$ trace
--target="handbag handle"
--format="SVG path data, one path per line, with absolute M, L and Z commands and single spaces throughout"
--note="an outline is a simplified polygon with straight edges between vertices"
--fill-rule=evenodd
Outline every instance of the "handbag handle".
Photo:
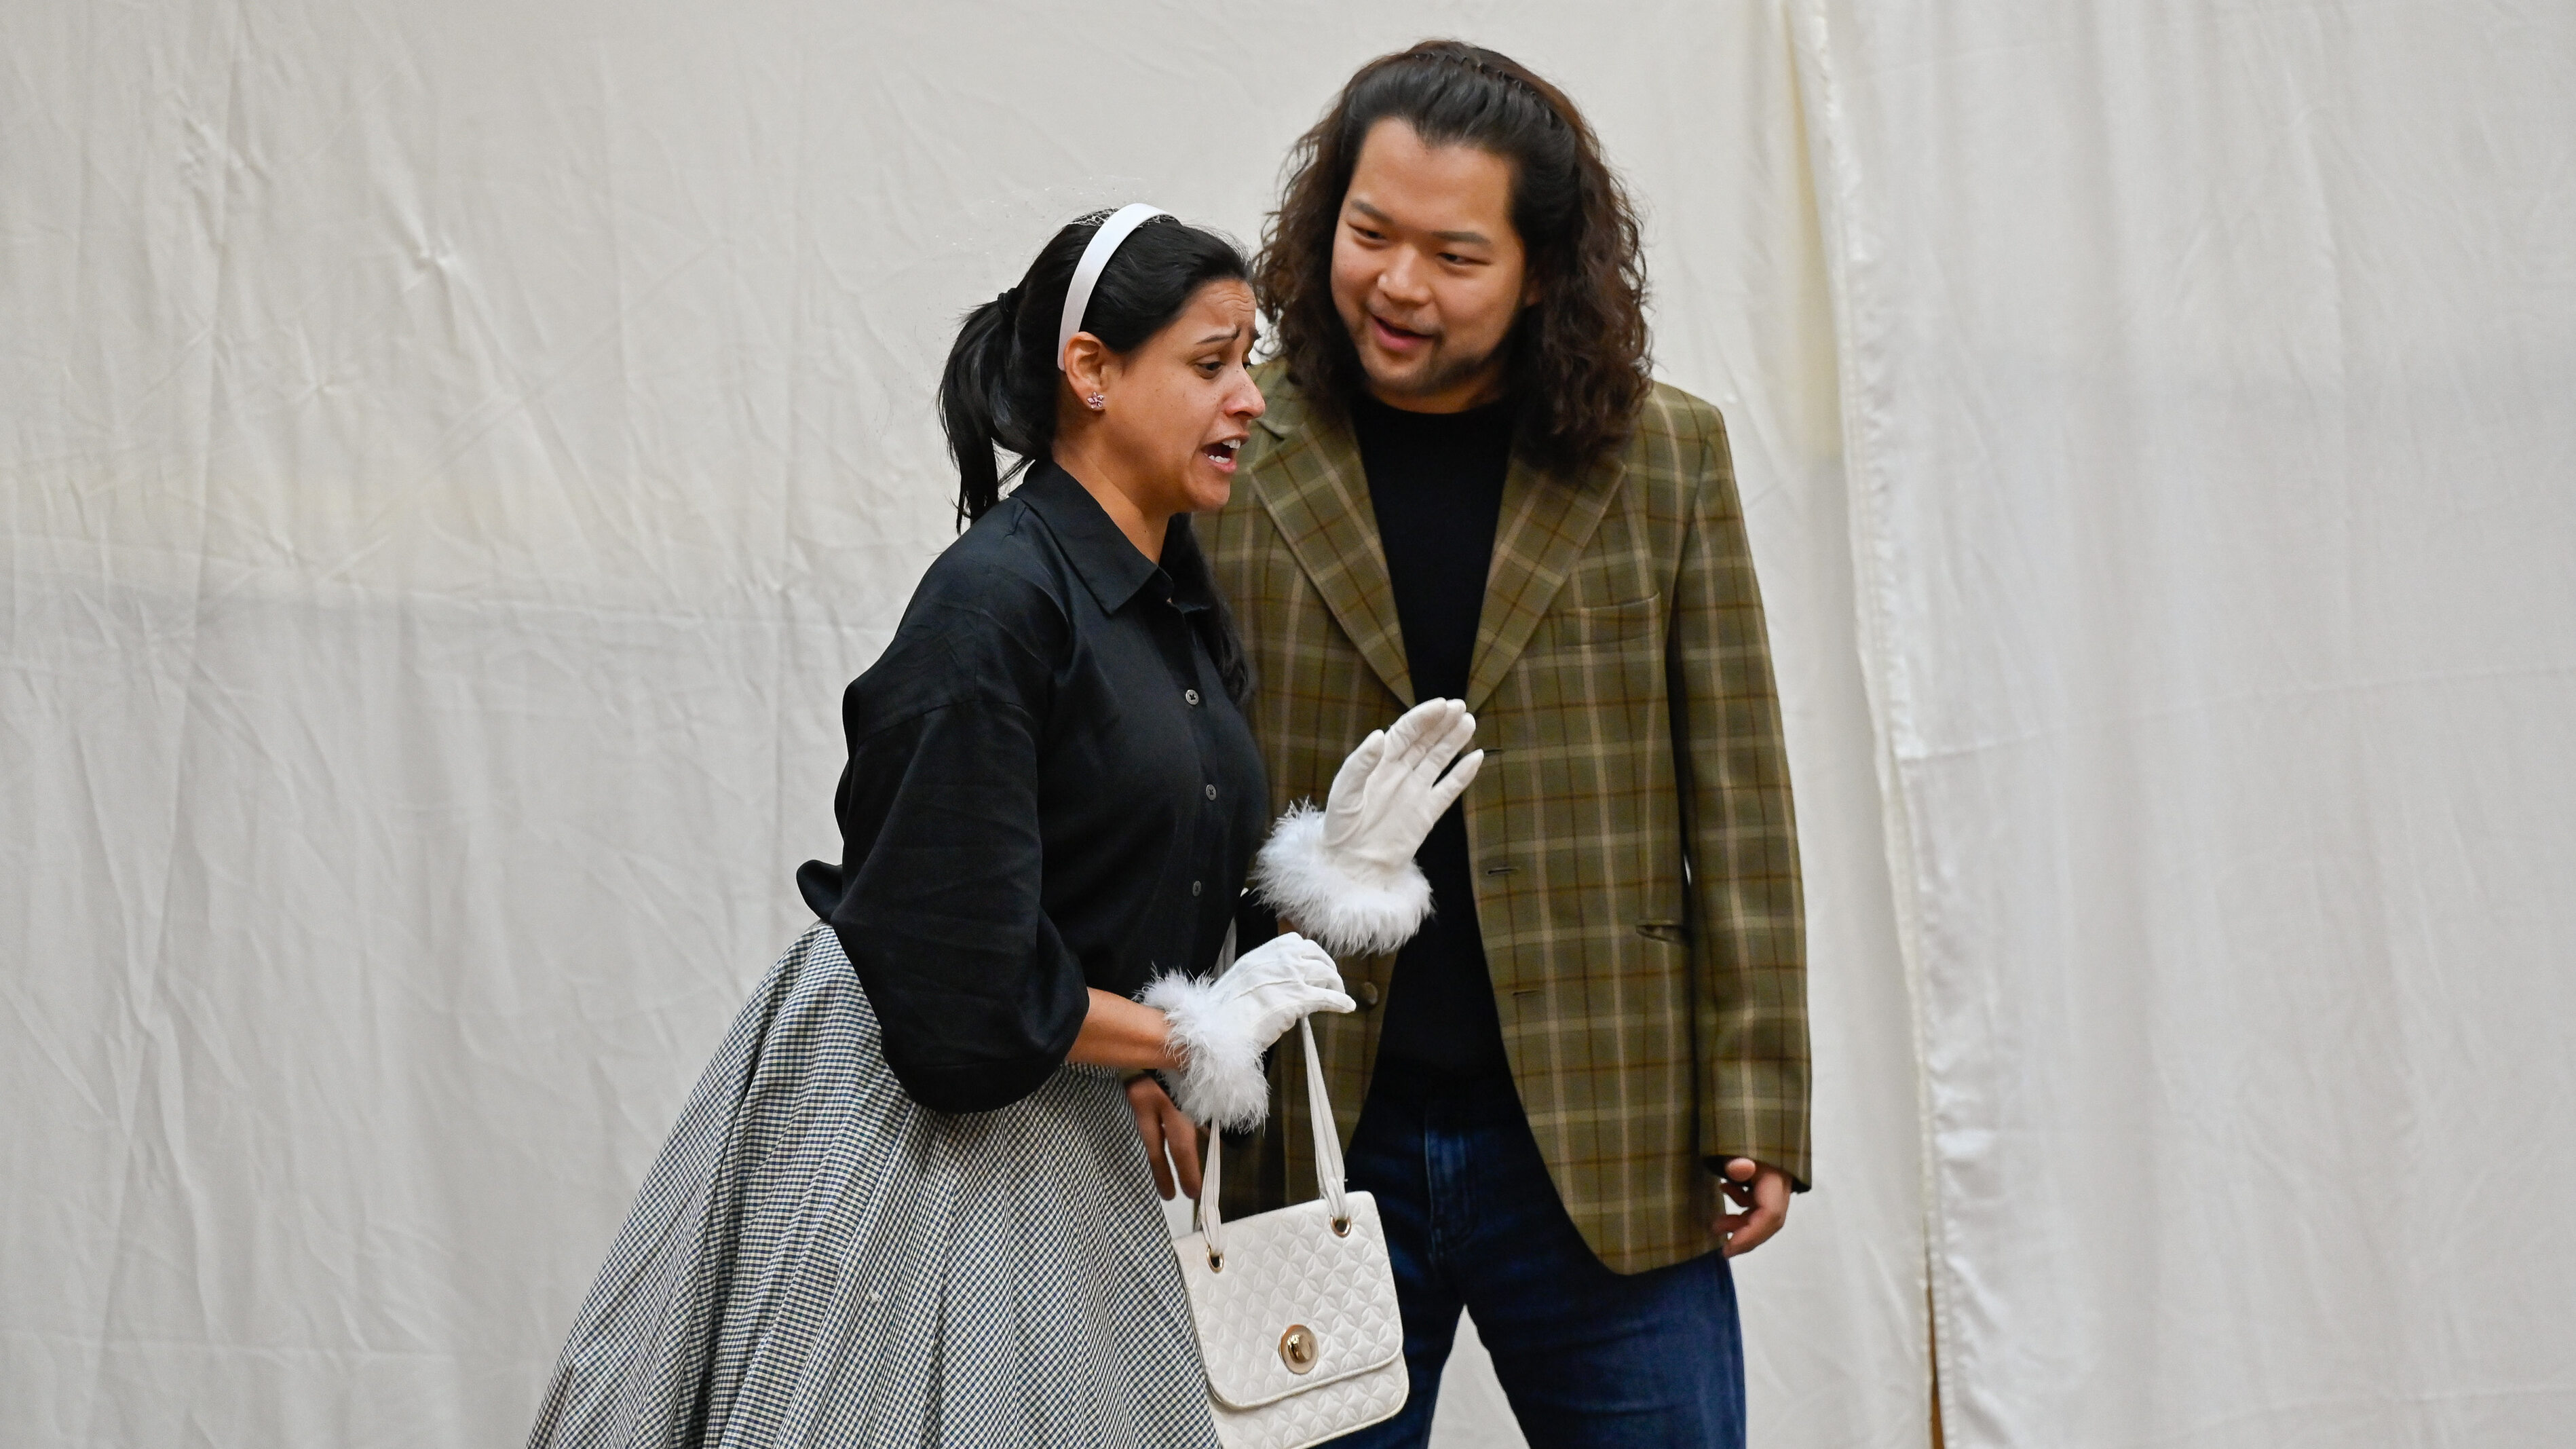
M 1347 1232 L 1349 1222 L 1344 1163 L 1319 1054 L 1307 1018 L 1299 1018 L 1298 1029 L 1304 1057 L 1308 1110 L 1313 1135 L 1315 1167 L 1322 1198 L 1328 1203 L 1335 1233 Z M 1223 1130 L 1212 1123 L 1195 1216 L 1206 1245 L 1212 1270 L 1223 1271 L 1222 1220 L 1219 1204 Z

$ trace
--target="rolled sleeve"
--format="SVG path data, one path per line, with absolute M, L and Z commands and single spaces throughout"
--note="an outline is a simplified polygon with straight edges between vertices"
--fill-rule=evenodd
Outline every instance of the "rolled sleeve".
M 852 685 L 844 708 L 852 755 L 837 802 L 845 839 L 844 865 L 836 872 L 816 862 L 800 873 L 800 886 L 839 937 L 879 1020 L 885 1057 L 904 1089 L 925 1106 L 958 1113 L 997 1109 L 1032 1094 L 1065 1060 L 1089 1010 L 1082 965 L 1044 909 L 1038 730 L 1027 694 L 1043 688 L 1043 669 L 986 615 L 909 620 L 883 663 Z

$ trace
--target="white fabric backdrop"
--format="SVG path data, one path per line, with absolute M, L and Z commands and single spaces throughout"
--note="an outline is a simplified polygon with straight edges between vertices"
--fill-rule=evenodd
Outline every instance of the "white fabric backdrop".
M 1819 1180 L 1782 1240 L 1742 1265 L 1758 1435 L 1772 1445 L 1918 1444 L 1925 1387 L 1916 1081 L 1853 617 L 1833 331 L 1788 21 L 1777 4 L 1200 6 L 926 7 L 791 0 L 542 5 L 171 1 L 157 6 L 0 8 L 0 872 L 0 1443 L 38 1445 L 468 1446 L 511 1443 L 643 1169 L 744 991 L 798 926 L 791 867 L 831 848 L 838 689 L 873 656 L 919 569 L 950 534 L 928 386 L 957 312 L 1009 282 L 1049 228 L 1087 206 L 1142 196 L 1251 237 L 1285 146 L 1357 61 L 1429 33 L 1464 32 L 1524 56 L 1584 100 L 1649 209 L 1662 371 L 1727 408 L 1774 616 L 1815 909 Z M 1492 1383 L 1466 1367 L 1442 1413 L 1448 1443 L 1505 1443 Z
M 1004 5 L 941 15 L 806 0 L 418 7 L 172 4 L 0 10 L 0 1018 L 0 1441 L 46 1445 L 509 1443 L 648 1157 L 744 989 L 796 926 L 788 869 L 829 846 L 835 700 L 948 530 L 927 382 L 957 310 L 997 289 L 1065 214 L 1141 194 L 1250 236 L 1285 144 L 1355 61 L 1428 32 L 1466 32 L 1525 56 L 1582 97 L 1650 208 L 1662 371 L 1728 410 L 1781 655 L 1815 917 L 1820 1189 L 1743 1272 L 1761 1443 L 1920 1443 L 1926 1199 L 1956 1445 L 2545 1445 L 2576 1415 L 2570 1115 L 2576 704 L 2576 13 L 2543 4 L 2324 3 L 1500 6 Z M 1499 1442 L 1492 1384 L 1468 1374 L 1442 1410 L 1450 1443 Z
M 2571 1237 L 2576 929 L 2576 402 L 2576 7 L 2517 3 L 1989 3 L 1903 6 L 1818 0 L 1799 15 L 1827 196 L 1870 674 L 1890 764 L 1907 943 L 1924 1002 L 1944 1396 L 1953 1446 L 2560 1446 L 2576 1424 L 2576 1237 Z

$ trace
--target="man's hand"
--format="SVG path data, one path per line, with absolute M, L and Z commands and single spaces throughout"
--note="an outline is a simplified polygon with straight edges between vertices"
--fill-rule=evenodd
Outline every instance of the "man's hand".
M 1197 1128 L 1176 1106 L 1153 1075 L 1139 1075 L 1127 1083 L 1126 1091 L 1161 1198 L 1168 1201 L 1175 1195 L 1174 1166 L 1179 1170 L 1178 1190 L 1195 1200 L 1201 1189 L 1201 1172 Z
M 1725 1240 L 1725 1255 L 1731 1258 L 1750 1251 L 1774 1236 L 1784 1224 L 1792 1192 L 1791 1180 L 1783 1170 L 1739 1157 L 1729 1159 L 1720 1181 L 1725 1194 L 1742 1212 L 1722 1212 L 1712 1223 L 1713 1230 Z

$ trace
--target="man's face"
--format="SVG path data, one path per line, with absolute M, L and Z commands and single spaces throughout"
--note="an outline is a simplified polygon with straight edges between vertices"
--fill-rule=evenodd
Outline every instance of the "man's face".
M 1535 286 L 1526 275 L 1524 247 L 1510 220 L 1512 175 L 1509 161 L 1488 151 L 1465 145 L 1427 146 L 1408 122 L 1392 117 L 1375 122 L 1363 142 L 1342 207 L 1332 253 L 1332 294 L 1375 396 L 1393 406 L 1420 412 L 1455 412 L 1492 400 L 1502 392 L 1504 340 L 1521 308 L 1536 298 Z

